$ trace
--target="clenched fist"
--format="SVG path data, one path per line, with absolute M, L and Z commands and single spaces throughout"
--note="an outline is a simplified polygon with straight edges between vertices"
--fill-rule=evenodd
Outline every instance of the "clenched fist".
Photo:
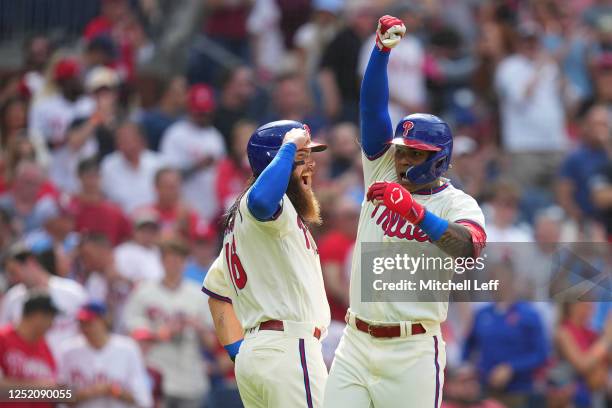
M 385 15 L 379 19 L 376 35 L 376 44 L 380 51 L 388 52 L 397 45 L 406 32 L 406 28 L 401 20 L 393 16 Z

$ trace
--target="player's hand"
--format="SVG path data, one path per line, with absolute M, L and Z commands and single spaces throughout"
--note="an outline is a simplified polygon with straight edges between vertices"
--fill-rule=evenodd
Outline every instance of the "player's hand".
M 489 382 L 490 386 L 496 389 L 500 390 L 505 388 L 512 378 L 513 374 L 512 367 L 508 364 L 499 364 L 493 368 L 489 375 Z
M 423 218 L 425 214 L 425 208 L 416 202 L 409 191 L 397 183 L 387 182 L 375 182 L 369 187 L 367 194 L 367 200 L 376 204 L 381 203 L 391 210 L 405 218 L 413 224 L 418 224 Z
M 388 52 L 398 44 L 401 39 L 405 34 L 406 28 L 401 20 L 393 16 L 385 15 L 379 19 L 376 34 L 376 44 L 380 51 Z
M 287 132 L 283 140 L 283 144 L 291 142 L 297 146 L 297 150 L 304 148 L 310 141 L 310 136 L 306 129 L 294 128 Z

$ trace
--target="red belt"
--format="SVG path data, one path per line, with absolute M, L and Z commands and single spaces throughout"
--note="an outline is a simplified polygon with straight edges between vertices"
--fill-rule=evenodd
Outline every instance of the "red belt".
M 271 320 L 260 323 L 259 327 L 259 331 L 260 330 L 284 331 L 284 325 L 282 321 L 276 320 Z M 313 336 L 317 339 L 320 339 L 321 335 L 321 331 L 317 326 L 314 330 Z
M 401 337 L 401 325 L 372 325 L 356 317 L 355 318 L 355 325 L 358 330 L 367 333 L 373 337 L 378 338 L 386 338 Z M 411 324 L 411 334 L 413 335 L 422 334 L 426 333 L 426 330 L 422 324 L 418 323 Z M 348 320 L 348 313 L 347 315 L 347 322 Z

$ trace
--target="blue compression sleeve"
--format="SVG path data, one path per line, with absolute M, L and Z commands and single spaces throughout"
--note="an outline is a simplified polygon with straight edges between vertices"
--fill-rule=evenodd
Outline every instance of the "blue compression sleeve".
M 367 157 L 372 158 L 383 152 L 387 147 L 387 143 L 392 139 L 393 133 L 393 129 L 388 110 L 389 96 L 387 66 L 390 53 L 380 51 L 374 45 L 362 82 L 360 98 L 361 128 L 361 137 L 362 149 Z
M 247 197 L 247 206 L 253 216 L 260 220 L 270 220 L 279 208 L 279 204 L 287 189 L 293 168 L 293 165 L 297 147 L 294 143 L 287 143 L 282 145 L 272 162 L 266 167 L 255 182 Z

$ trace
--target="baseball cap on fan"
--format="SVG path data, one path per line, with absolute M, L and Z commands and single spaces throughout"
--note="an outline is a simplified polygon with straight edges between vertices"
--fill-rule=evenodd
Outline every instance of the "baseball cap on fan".
M 116 71 L 110 68 L 101 66 L 93 69 L 89 73 L 86 78 L 85 83 L 85 87 L 88 93 L 92 93 L 101 89 L 107 88 L 110 89 L 115 88 L 119 85 L 120 81 L 119 76 Z
M 213 111 L 216 106 L 215 102 L 214 93 L 211 87 L 205 84 L 195 84 L 189 89 L 188 96 L 188 107 L 191 112 L 198 113 L 209 113 Z
M 94 320 L 98 318 L 104 318 L 107 312 L 106 304 L 96 301 L 92 301 L 82 306 L 77 313 L 76 317 L 78 321 L 83 322 L 88 322 Z
M 63 58 L 57 62 L 53 70 L 53 77 L 55 81 L 60 81 L 79 77 L 81 70 L 81 66 L 79 62 L 74 58 Z

